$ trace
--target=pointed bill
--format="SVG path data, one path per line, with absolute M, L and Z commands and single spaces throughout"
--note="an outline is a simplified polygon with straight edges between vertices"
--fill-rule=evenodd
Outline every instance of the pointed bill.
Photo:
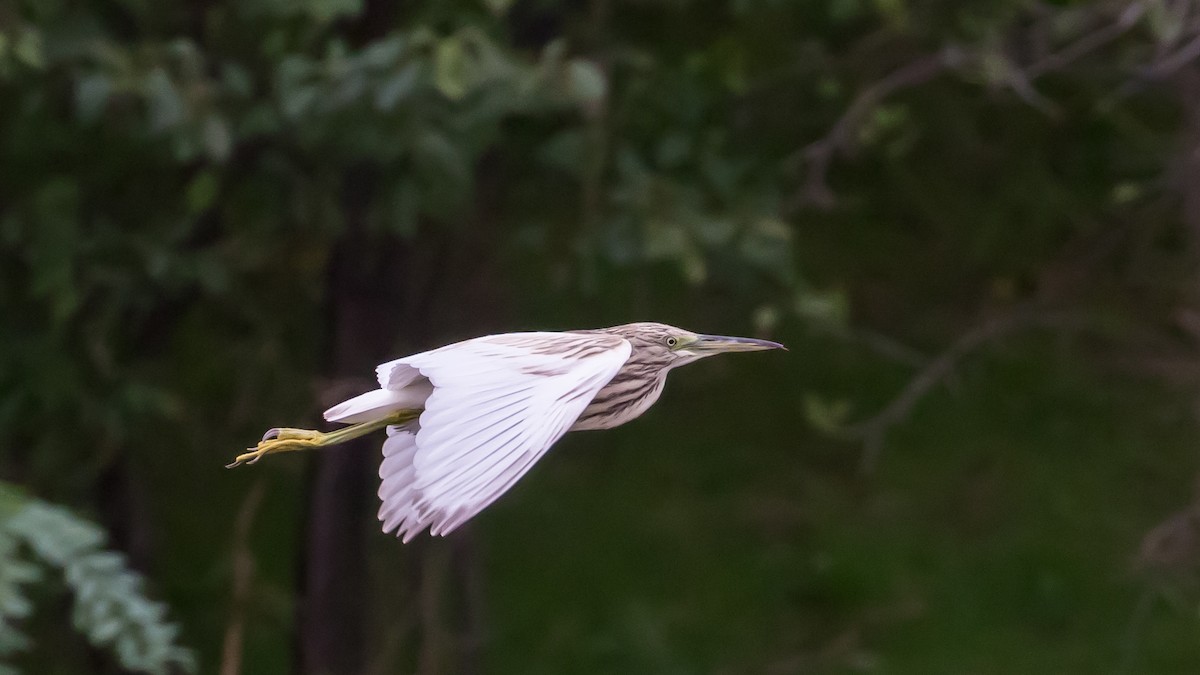
M 695 343 L 688 345 L 688 349 L 695 352 L 709 354 L 735 352 L 744 352 L 777 349 L 787 349 L 781 344 L 776 342 L 754 338 L 723 336 L 699 334 Z

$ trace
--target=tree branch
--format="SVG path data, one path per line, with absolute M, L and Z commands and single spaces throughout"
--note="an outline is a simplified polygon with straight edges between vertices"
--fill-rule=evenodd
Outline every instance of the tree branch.
M 956 51 L 948 49 L 935 54 L 923 56 L 894 71 L 860 91 L 826 136 L 810 144 L 787 158 L 784 163 L 791 166 L 807 165 L 805 187 L 797 194 L 795 208 L 807 202 L 826 209 L 832 207 L 835 201 L 833 193 L 827 182 L 827 173 L 832 160 L 836 155 L 851 153 L 855 146 L 855 136 L 871 111 L 885 99 L 900 90 L 926 83 L 941 74 L 954 59 Z
M 1061 70 L 1080 58 L 1113 42 L 1133 28 L 1144 14 L 1147 9 L 1142 2 L 1134 2 L 1125 8 L 1114 22 L 1085 35 L 1062 49 L 1032 64 L 1023 70 L 1028 80 L 1033 80 L 1048 73 Z
M 861 346 L 882 358 L 904 365 L 915 368 L 925 367 L 929 360 L 927 356 L 919 351 L 895 339 L 881 333 L 869 330 L 836 324 L 821 327 L 822 331 L 833 338 L 847 343 Z
M 250 531 L 265 493 L 264 483 L 259 478 L 245 497 L 234 522 L 233 543 L 233 572 L 231 606 L 231 616 L 223 638 L 221 663 L 219 671 L 221 675 L 239 675 L 241 670 L 247 609 L 256 565 L 250 545 Z
M 957 66 L 980 54 L 957 46 L 948 46 L 936 53 L 920 57 L 861 90 L 823 138 L 813 142 L 789 156 L 785 161 L 785 166 L 806 168 L 803 184 L 787 207 L 793 211 L 808 203 L 827 210 L 834 206 L 836 198 L 828 183 L 828 171 L 835 156 L 849 154 L 855 149 L 857 133 L 867 120 L 870 113 L 884 100 L 901 90 L 927 83 L 950 68 Z M 1146 13 L 1146 3 L 1134 1 L 1122 8 L 1114 21 L 1086 34 L 1061 49 L 1042 58 L 1027 66 L 1012 65 L 1003 84 L 1029 105 L 1052 117 L 1058 114 L 1056 106 L 1033 87 L 1033 82 L 1046 74 L 1064 69 L 1079 59 L 1112 43 L 1132 29 Z M 1176 62 L 1187 63 L 1194 57 L 1190 44 L 1162 61 L 1178 69 Z M 1056 17 L 1052 13 L 1025 30 L 1035 32 Z M 1193 48 L 1200 54 L 1200 43 Z
M 1200 36 L 1196 36 L 1184 46 L 1173 52 L 1161 58 L 1144 70 L 1143 76 L 1148 79 L 1164 79 L 1172 75 L 1181 68 L 1192 62 L 1200 56 Z
M 946 381 L 964 358 L 986 345 L 1006 336 L 1028 328 L 1064 324 L 1070 317 L 1062 313 L 1041 311 L 1025 308 L 991 318 L 965 333 L 915 375 L 892 401 L 874 416 L 842 429 L 847 436 L 862 440 L 864 444 L 861 466 L 862 473 L 871 474 L 876 467 L 883 448 L 884 437 L 891 428 L 907 419 L 916 405 L 936 387 Z

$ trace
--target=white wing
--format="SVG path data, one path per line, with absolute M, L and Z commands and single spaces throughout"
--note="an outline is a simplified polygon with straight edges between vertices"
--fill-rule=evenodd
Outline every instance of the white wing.
M 566 432 L 596 394 L 613 377 L 629 357 L 632 346 L 623 338 L 607 334 L 517 333 L 478 338 L 383 364 L 377 370 L 384 389 L 401 389 L 423 375 L 434 385 L 418 424 L 390 428 L 380 469 L 380 516 L 385 533 L 396 529 L 406 542 L 429 525 L 434 536 L 448 534 L 504 493 Z

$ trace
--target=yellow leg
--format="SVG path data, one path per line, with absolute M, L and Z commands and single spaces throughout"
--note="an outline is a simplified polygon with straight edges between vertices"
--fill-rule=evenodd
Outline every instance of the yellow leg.
M 238 456 L 225 468 L 231 468 L 244 464 L 252 464 L 269 454 L 305 450 L 339 444 L 393 424 L 406 424 L 419 416 L 420 410 L 399 411 L 381 419 L 350 425 L 338 430 L 327 433 L 313 430 L 288 428 L 273 428 L 267 432 L 257 446 Z
M 265 433 L 262 440 L 264 441 L 277 440 L 315 440 L 324 435 L 323 433 L 313 430 L 286 428 L 272 428 Z

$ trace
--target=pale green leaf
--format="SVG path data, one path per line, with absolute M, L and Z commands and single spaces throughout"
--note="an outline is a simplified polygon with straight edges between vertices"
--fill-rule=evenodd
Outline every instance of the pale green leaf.
M 149 108 L 149 123 L 152 131 L 159 132 L 178 126 L 183 120 L 186 113 L 184 103 L 178 91 L 165 70 L 161 68 L 155 68 L 143 83 L 143 92 L 146 97 Z
M 42 69 L 45 65 L 45 60 L 43 44 L 41 33 L 37 30 L 32 28 L 26 28 L 20 32 L 13 47 L 13 53 L 17 60 L 35 69 Z
M 798 292 L 793 305 L 793 311 L 799 316 L 815 323 L 843 324 L 849 319 L 849 305 L 845 294 L 839 291 L 818 291 L 809 289 Z
M 363 66 L 372 69 L 386 69 L 395 65 L 404 52 L 406 41 L 402 36 L 393 34 L 387 37 L 373 42 L 364 48 L 359 58 Z
M 222 162 L 229 158 L 233 143 L 232 134 L 227 121 L 221 116 L 217 114 L 210 114 L 204 120 L 202 129 L 204 145 L 207 156 L 218 162 Z
M 321 92 L 316 86 L 302 86 L 289 90 L 284 94 L 282 102 L 282 110 L 285 116 L 293 120 L 301 118 L 311 110 Z
M 108 102 L 112 87 L 110 79 L 107 75 L 97 73 L 83 76 L 76 82 L 75 91 L 76 110 L 79 118 L 85 122 L 94 121 L 102 115 Z
M 516 0 L 483 0 L 483 3 L 492 14 L 499 17 L 503 16 L 508 13 Z
M 391 112 L 396 106 L 410 97 L 420 83 L 421 69 L 419 65 L 415 63 L 404 64 L 398 71 L 385 79 L 377 88 L 375 94 L 375 105 L 381 112 Z
M 827 434 L 834 435 L 840 433 L 845 426 L 852 408 L 850 403 L 845 400 L 828 400 L 813 393 L 806 393 L 803 399 L 803 409 L 806 420 L 817 430 Z
M 438 42 L 434 55 L 434 85 L 443 95 L 452 100 L 459 100 L 466 94 L 469 84 L 469 60 L 464 44 L 458 36 L 450 36 L 442 39 Z
M 593 104 L 601 101 L 607 96 L 608 84 L 607 77 L 598 65 L 594 62 L 589 60 L 576 58 L 571 60 L 567 65 L 567 89 L 572 98 L 582 103 Z

